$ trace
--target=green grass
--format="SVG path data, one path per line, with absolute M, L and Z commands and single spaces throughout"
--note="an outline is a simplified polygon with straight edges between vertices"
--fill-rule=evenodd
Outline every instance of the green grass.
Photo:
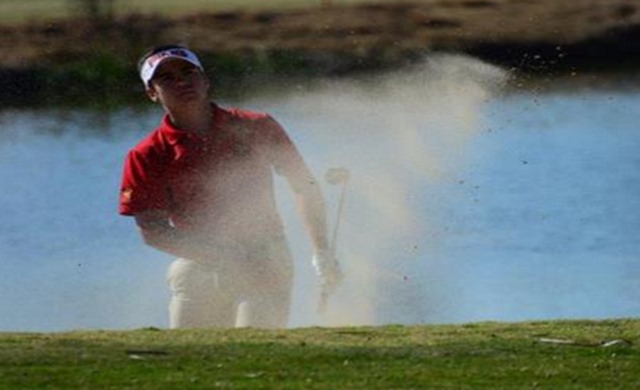
M 143 13 L 156 13 L 174 16 L 204 11 L 220 11 L 242 9 L 256 10 L 263 9 L 287 9 L 317 7 L 321 6 L 323 0 L 269 0 L 265 1 L 255 0 L 214 1 L 208 0 L 185 0 L 181 1 L 169 0 L 115 0 L 116 14 Z M 0 24 L 12 24 L 39 21 L 60 18 L 66 18 L 77 14 L 76 1 L 72 0 L 0 0 Z M 370 2 L 380 3 L 385 2 L 396 2 L 400 0 L 331 0 L 334 5 Z
M 579 389 L 640 389 L 640 320 L 613 320 L 608 321 L 561 321 L 509 324 L 505 323 L 488 323 L 451 326 L 401 326 L 334 328 L 311 328 L 275 331 L 248 329 L 175 331 L 151 329 L 128 331 L 99 331 L 44 334 L 38 333 L 0 333 L 0 389 L 75 389 L 179 389 L 215 388 L 240 389 Z M 572 340 L 576 343 L 567 345 L 542 342 L 543 338 Z M 604 347 L 600 343 L 612 340 L 626 340 L 618 345 Z

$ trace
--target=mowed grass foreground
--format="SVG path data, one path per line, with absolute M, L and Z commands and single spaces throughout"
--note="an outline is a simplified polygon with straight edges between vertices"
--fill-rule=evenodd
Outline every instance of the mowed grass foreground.
M 607 321 L 562 321 L 519 323 L 487 323 L 460 325 L 398 326 L 338 328 L 307 328 L 275 331 L 248 329 L 216 330 L 170 330 L 146 329 L 127 331 L 97 331 L 54 333 L 0 333 L 0 389 L 75 389 L 202 389 L 479 389 L 640 389 L 640 320 L 612 320 Z

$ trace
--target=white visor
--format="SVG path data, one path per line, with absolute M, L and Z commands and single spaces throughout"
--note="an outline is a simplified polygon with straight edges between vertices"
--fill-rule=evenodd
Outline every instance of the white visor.
M 152 55 L 145 60 L 140 71 L 140 76 L 145 86 L 149 87 L 149 82 L 153 77 L 156 70 L 166 59 L 177 58 L 189 62 L 201 70 L 204 70 L 197 56 L 189 50 L 184 48 L 173 48 L 159 52 Z

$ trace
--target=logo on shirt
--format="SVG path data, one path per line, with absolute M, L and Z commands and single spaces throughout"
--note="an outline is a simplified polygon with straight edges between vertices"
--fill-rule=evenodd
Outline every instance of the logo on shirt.
M 130 203 L 131 201 L 133 190 L 134 189 L 128 188 L 124 188 L 121 192 L 121 202 L 124 203 Z

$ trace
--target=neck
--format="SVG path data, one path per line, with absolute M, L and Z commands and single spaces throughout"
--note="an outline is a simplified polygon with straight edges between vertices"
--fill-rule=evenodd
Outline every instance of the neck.
M 197 106 L 193 106 L 183 110 L 175 111 L 171 111 L 168 113 L 172 124 L 177 128 L 181 130 L 201 134 L 205 134 L 209 132 L 212 127 L 213 121 L 213 117 L 211 108 L 211 104 L 207 100 L 207 102 Z

